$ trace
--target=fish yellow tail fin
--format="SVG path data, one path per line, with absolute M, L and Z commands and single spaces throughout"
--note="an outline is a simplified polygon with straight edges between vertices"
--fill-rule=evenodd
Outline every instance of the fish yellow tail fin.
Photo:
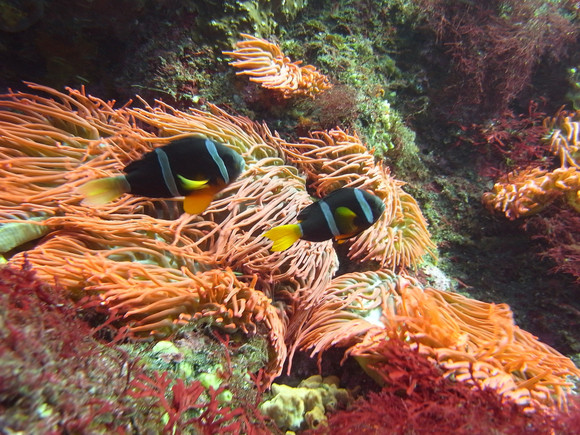
M 111 177 L 94 180 L 92 180 L 80 186 L 77 191 L 86 197 L 82 202 L 83 205 L 96 206 L 105 204 L 117 198 L 121 195 L 130 191 L 130 187 L 124 175 L 116 177 Z
M 287 249 L 294 243 L 302 236 L 302 231 L 299 224 L 291 224 L 289 225 L 284 225 L 272 228 L 265 233 L 263 235 L 273 241 L 272 251 L 277 252 L 283 251 Z

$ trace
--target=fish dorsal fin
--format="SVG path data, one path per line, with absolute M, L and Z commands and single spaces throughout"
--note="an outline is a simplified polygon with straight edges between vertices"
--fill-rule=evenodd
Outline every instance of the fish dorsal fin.
M 209 181 L 208 179 L 200 180 L 194 180 L 188 179 L 178 174 L 177 177 L 178 177 L 181 184 L 184 189 L 189 191 L 194 190 L 198 190 L 202 189 L 206 187 Z
M 342 207 L 338 207 L 335 211 L 335 219 L 342 235 L 349 235 L 356 232 L 358 229 L 357 225 L 355 224 L 355 220 L 357 217 L 356 213 L 349 208 L 344 206 Z

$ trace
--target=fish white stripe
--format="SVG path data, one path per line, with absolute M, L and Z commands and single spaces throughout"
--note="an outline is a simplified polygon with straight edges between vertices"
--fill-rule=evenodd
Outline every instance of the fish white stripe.
M 223 179 L 227 185 L 229 182 L 229 175 L 227 169 L 223 160 L 219 155 L 216 148 L 214 143 L 208 139 L 206 139 L 205 144 L 208 151 L 214 161 L 217 165 L 219 169 Z
M 355 190 L 354 192 L 357 200 L 361 208 L 368 223 L 371 224 L 373 223 L 373 216 L 372 211 L 367 201 L 364 197 L 363 193 L 359 190 Z
M 166 153 L 160 148 L 156 148 L 155 151 L 157 155 L 165 184 L 171 195 L 175 197 L 182 196 L 179 191 L 176 184 L 170 165 L 169 160 Z
M 319 203 L 325 219 L 327 224 L 331 231 L 334 237 L 338 237 L 340 234 L 340 232 L 336 224 L 336 223 L 329 206 L 322 200 Z

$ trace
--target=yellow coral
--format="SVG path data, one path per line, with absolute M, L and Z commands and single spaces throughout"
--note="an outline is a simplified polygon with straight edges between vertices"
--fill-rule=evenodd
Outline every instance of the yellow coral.
M 272 384 L 272 393 L 275 397 L 260 404 L 260 410 L 273 419 L 278 427 L 283 430 L 314 429 L 319 429 L 327 425 L 325 411 L 334 410 L 338 407 L 344 407 L 350 400 L 350 396 L 347 390 L 338 387 L 338 378 L 331 376 L 323 379 L 320 375 L 315 375 L 301 382 L 296 388 L 280 384 Z

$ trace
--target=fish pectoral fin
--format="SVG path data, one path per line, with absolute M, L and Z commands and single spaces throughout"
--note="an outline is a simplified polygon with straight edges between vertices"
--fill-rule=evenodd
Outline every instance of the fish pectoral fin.
M 276 252 L 283 251 L 287 249 L 299 239 L 302 235 L 302 231 L 299 224 L 292 224 L 288 225 L 284 225 L 272 228 L 262 235 L 272 240 L 273 244 L 271 251 Z
M 182 186 L 185 190 L 199 190 L 204 188 L 208 186 L 209 179 L 199 180 L 194 180 L 188 179 L 178 174 L 177 176 Z
M 335 212 L 335 219 L 337 223 L 338 227 L 343 235 L 355 233 L 358 228 L 354 220 L 357 218 L 357 214 L 347 207 L 338 207 Z M 351 237 L 350 235 L 346 238 Z
M 340 244 L 344 243 L 347 240 L 357 235 L 358 233 L 359 232 L 354 232 L 352 233 L 339 235 L 334 238 L 337 243 Z
M 208 207 L 213 199 L 214 195 L 213 191 L 209 189 L 204 189 L 206 190 L 197 191 L 185 197 L 183 205 L 185 212 L 191 214 L 199 214 L 204 212 Z

